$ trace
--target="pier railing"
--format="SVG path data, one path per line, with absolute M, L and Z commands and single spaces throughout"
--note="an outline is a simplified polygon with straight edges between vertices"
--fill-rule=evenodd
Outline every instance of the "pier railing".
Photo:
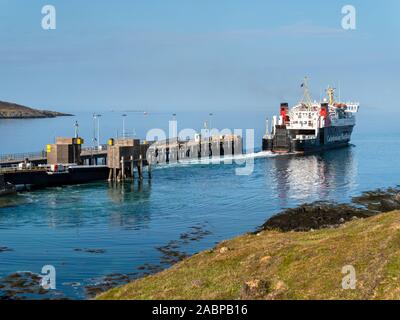
M 82 147 L 82 152 L 106 152 L 108 147 L 108 145 L 106 144 L 102 144 L 98 146 Z
M 42 151 L 25 153 L 2 154 L 4 155 L 0 155 L 0 166 L 14 166 L 21 162 L 24 162 L 27 158 L 29 162 L 42 162 L 46 160 L 47 154 L 45 150 Z M 91 157 L 104 157 L 107 153 L 107 147 L 109 146 L 105 145 L 87 147 L 83 147 L 81 151 L 81 156 L 86 158 Z
M 3 163 L 21 161 L 21 162 L 25 160 L 26 159 L 32 160 L 36 160 L 46 158 L 46 152 L 43 150 L 44 151 L 25 153 L 20 153 L 8 154 L 0 155 L 0 162 Z

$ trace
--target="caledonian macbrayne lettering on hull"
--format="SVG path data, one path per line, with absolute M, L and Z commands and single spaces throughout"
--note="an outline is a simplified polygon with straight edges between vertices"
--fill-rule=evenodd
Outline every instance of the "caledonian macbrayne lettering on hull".
M 290 110 L 287 103 L 281 103 L 279 117 L 273 116 L 272 129 L 270 133 L 267 120 L 267 129 L 262 142 L 262 147 L 264 151 L 270 151 L 278 153 L 309 153 L 329 149 L 343 147 L 348 145 L 350 141 L 352 132 L 356 122 L 355 115 L 359 109 L 359 104 L 352 102 L 345 103 L 341 102 L 336 102 L 334 95 L 335 89 L 330 87 L 327 90 L 328 98 L 320 102 L 312 102 L 307 83 L 307 78 L 302 85 L 304 92 L 303 98 L 300 103 L 295 106 Z

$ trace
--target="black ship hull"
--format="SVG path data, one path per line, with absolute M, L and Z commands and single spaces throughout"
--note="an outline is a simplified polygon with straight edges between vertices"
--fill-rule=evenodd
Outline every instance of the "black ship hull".
M 301 138 L 295 138 L 290 136 L 290 131 L 284 126 L 277 126 L 274 136 L 266 137 L 263 138 L 263 146 L 262 144 L 263 151 L 271 151 L 275 153 L 301 153 L 305 154 L 318 152 L 331 149 L 346 147 L 350 141 L 353 128 L 352 124 L 347 126 L 337 126 L 322 128 L 319 131 L 318 135 L 314 138 L 307 137 Z

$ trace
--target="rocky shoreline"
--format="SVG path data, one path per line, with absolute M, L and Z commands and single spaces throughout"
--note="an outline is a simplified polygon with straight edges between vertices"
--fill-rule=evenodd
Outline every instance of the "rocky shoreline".
M 123 286 L 117 287 L 97 296 L 97 299 L 279 299 L 362 299 L 371 298 L 398 299 L 400 290 L 396 283 L 390 280 L 400 274 L 400 263 L 397 258 L 400 247 L 397 231 L 400 227 L 400 188 L 366 192 L 358 197 L 353 198 L 350 204 L 342 204 L 319 202 L 301 205 L 295 208 L 287 209 L 269 219 L 257 230 L 218 244 L 213 248 L 198 253 L 161 272 L 134 280 Z M 361 285 L 358 290 L 342 291 L 340 286 L 343 275 L 340 270 L 349 263 L 356 268 Z
M 235 260 L 238 248 L 244 243 L 243 255 L 247 258 L 240 258 L 232 265 L 236 265 L 238 261 L 246 262 L 250 258 L 252 269 L 255 263 L 253 257 L 256 253 L 250 252 L 246 241 L 254 241 L 254 251 L 259 250 L 259 262 L 261 266 L 268 265 L 275 261 L 279 262 L 281 258 L 280 253 L 274 258 L 274 251 L 291 243 L 298 241 L 298 237 L 308 238 L 321 232 L 328 232 L 336 230 L 350 237 L 352 231 L 346 231 L 347 222 L 366 224 L 373 224 L 374 218 L 384 217 L 383 213 L 400 210 L 400 189 L 392 189 L 370 191 L 352 199 L 351 203 L 343 204 L 320 202 L 301 205 L 295 208 L 287 209 L 269 219 L 254 232 L 251 232 L 236 239 L 224 241 L 214 248 L 196 254 L 190 258 L 188 253 L 183 251 L 181 247 L 192 241 L 197 241 L 210 234 L 205 228 L 207 224 L 194 226 L 188 231 L 180 235 L 179 240 L 174 240 L 161 247 L 156 248 L 161 254 L 160 265 L 145 264 L 127 274 L 113 274 L 107 275 L 100 279 L 93 279 L 93 284 L 73 284 L 84 289 L 87 299 L 95 296 L 115 298 L 114 293 L 118 293 L 121 286 L 128 285 L 136 285 L 136 283 L 149 282 L 152 289 L 153 284 L 148 276 L 154 275 L 156 280 L 164 274 L 174 273 L 181 268 L 185 271 L 185 266 L 193 259 L 200 259 L 199 266 L 210 263 L 208 267 L 204 266 L 204 277 L 210 277 L 208 269 L 215 266 L 208 261 L 211 256 L 215 256 L 217 264 L 231 255 Z M 38 282 L 24 281 L 20 287 L 21 274 L 12 274 L 0 280 L 0 299 L 25 299 L 27 294 L 35 293 L 37 298 L 46 296 L 46 292 L 38 291 Z M 84 254 L 100 254 L 106 252 L 102 249 L 75 248 L 75 251 Z M 240 298 L 258 298 L 251 293 L 246 285 L 241 290 Z M 192 280 L 194 288 L 201 287 L 204 280 L 196 279 Z M 5 254 L 13 249 L 0 245 L 0 254 Z M 59 299 L 65 298 L 59 291 L 54 298 Z M 267 241 L 269 249 L 265 249 L 261 241 Z M 183 266 L 172 269 L 166 269 L 173 265 Z M 300 242 L 304 246 L 304 250 L 312 249 Z M 276 245 L 277 239 L 283 243 Z M 259 298 L 265 298 L 263 293 Z M 336 242 L 332 239 L 332 246 Z M 215 281 L 211 277 L 208 281 Z M 109 296 L 108 290 L 113 293 Z M 240 273 L 244 276 L 246 271 Z M 178 281 L 181 276 L 176 276 Z M 145 297 L 147 292 L 143 291 Z M 290 252 L 290 257 L 294 253 Z
M 284 232 L 294 231 L 299 232 L 303 232 L 327 228 L 334 228 L 349 221 L 370 217 L 380 213 L 388 212 L 396 210 L 400 210 L 400 189 L 390 188 L 385 190 L 379 190 L 365 192 L 361 196 L 353 198 L 351 204 L 340 204 L 325 202 L 317 202 L 309 204 L 304 204 L 294 208 L 287 209 L 267 220 L 256 232 L 264 230 L 278 230 Z
M 53 111 L 45 110 L 40 110 L 24 106 L 17 104 L 1 101 L 0 102 L 0 119 L 24 119 L 47 118 L 52 118 L 62 116 L 73 116 L 70 114 Z
M 392 189 L 370 191 L 352 199 L 351 203 L 345 204 L 322 202 L 301 205 L 295 208 L 287 209 L 269 219 L 255 231 L 218 244 L 215 248 L 203 251 L 176 264 L 176 266 L 150 276 L 133 280 L 125 286 L 117 287 L 99 295 L 98 299 L 185 299 L 226 299 L 277 299 L 290 296 L 292 291 L 297 293 L 305 288 L 292 288 L 286 283 L 303 283 L 292 280 L 303 276 L 315 279 L 315 272 L 310 274 L 309 270 L 317 267 L 306 259 L 319 262 L 327 274 L 340 283 L 341 273 L 328 273 L 344 265 L 351 258 L 362 264 L 373 263 L 362 259 L 366 256 L 374 256 L 378 247 L 374 245 L 375 238 L 392 239 L 392 223 L 397 224 L 400 207 L 400 189 Z M 344 293 L 339 291 L 335 285 L 325 290 L 312 293 L 317 297 L 345 297 Z M 360 247 L 357 253 L 361 256 L 356 258 L 352 254 L 352 246 Z M 205 289 L 201 283 L 207 283 L 212 290 Z M 285 274 L 284 279 L 278 279 L 277 274 Z M 304 297 L 308 297 L 309 291 L 305 290 Z M 377 232 L 376 225 L 383 229 Z M 314 239 L 325 239 L 323 243 Z M 163 286 L 163 290 L 152 290 Z M 186 279 L 186 283 L 182 283 L 181 279 Z M 269 289 L 260 291 L 260 287 Z M 354 239 L 362 239 L 355 243 Z M 330 252 L 336 252 L 334 257 Z M 230 274 L 236 274 L 238 279 Z M 321 285 L 327 286 L 325 281 Z M 392 253 L 388 248 L 388 254 Z M 242 286 L 238 285 L 242 280 Z M 196 294 L 197 289 L 201 290 Z M 195 275 L 192 270 L 196 270 Z

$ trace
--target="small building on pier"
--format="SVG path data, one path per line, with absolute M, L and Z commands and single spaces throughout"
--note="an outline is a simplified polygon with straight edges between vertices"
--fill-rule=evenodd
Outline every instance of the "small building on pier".
M 78 165 L 82 164 L 81 155 L 83 140 L 82 138 L 72 138 L 56 137 L 56 144 L 48 144 L 46 148 L 47 154 L 47 165 L 58 164 L 78 164 Z

